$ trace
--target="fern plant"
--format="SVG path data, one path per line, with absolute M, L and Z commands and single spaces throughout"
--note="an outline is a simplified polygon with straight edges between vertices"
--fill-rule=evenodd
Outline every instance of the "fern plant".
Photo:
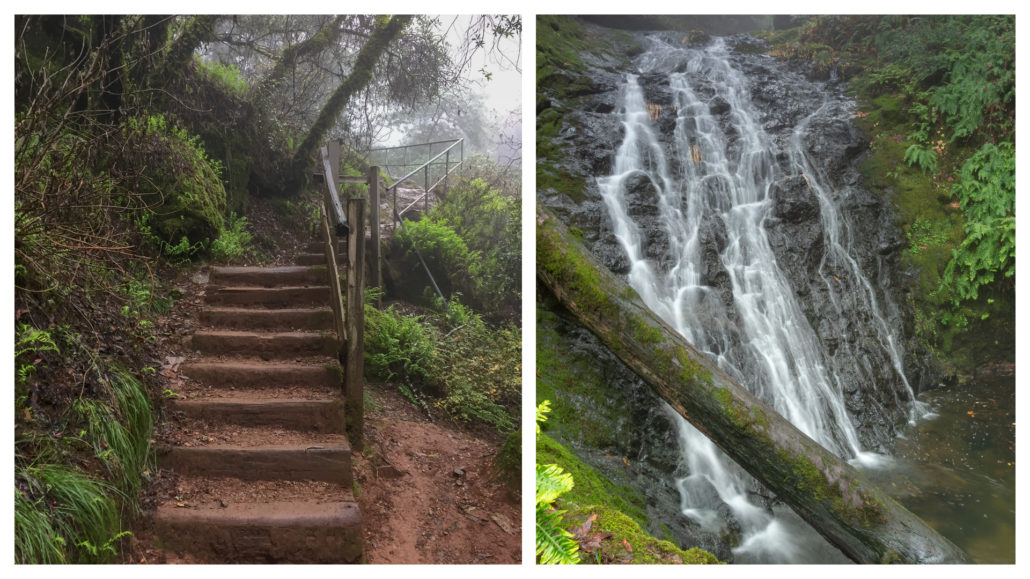
M 919 143 L 914 143 L 908 147 L 905 153 L 904 161 L 912 166 L 917 166 L 925 173 L 932 173 L 936 171 L 937 159 L 936 152 L 931 148 L 929 148 Z
M 943 274 L 940 291 L 957 307 L 963 301 L 978 299 L 981 288 L 994 282 L 998 277 L 1011 278 L 1015 275 L 1015 154 L 1013 144 L 1005 142 L 998 145 L 987 143 L 964 163 L 959 173 L 960 180 L 953 190 L 966 217 L 965 239 L 955 251 Z
M 570 491 L 574 485 L 573 477 L 556 464 L 544 465 L 536 464 L 536 552 L 538 564 L 579 564 L 578 546 L 571 533 L 562 527 L 562 517 L 563 511 L 552 508 L 553 503 L 563 494 Z M 537 434 L 540 433 L 539 423 L 546 420 L 546 415 L 550 408 L 550 401 L 543 401 L 537 408 Z

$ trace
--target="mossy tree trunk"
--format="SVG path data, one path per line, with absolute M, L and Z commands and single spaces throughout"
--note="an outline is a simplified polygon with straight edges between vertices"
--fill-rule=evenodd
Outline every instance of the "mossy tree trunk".
M 216 15 L 200 15 L 194 17 L 186 24 L 182 33 L 172 42 L 163 58 L 150 75 L 150 86 L 160 86 L 169 79 L 181 76 L 183 68 L 191 64 L 196 50 L 202 42 L 212 39 L 214 34 L 215 25 L 220 17 Z
M 296 191 L 306 180 L 306 171 L 313 161 L 314 154 L 353 95 L 367 86 L 371 80 L 377 62 L 392 40 L 399 35 L 412 19 L 411 15 L 397 15 L 392 17 L 384 24 L 379 24 L 369 39 L 359 52 L 353 70 L 332 94 L 305 138 L 296 151 L 289 165 L 286 186 L 287 191 Z
M 764 484 L 849 558 L 860 563 L 896 562 L 911 563 L 969 562 L 966 554 L 880 490 L 853 467 L 814 441 L 735 381 L 651 311 L 643 303 L 635 291 L 596 261 L 554 215 L 544 209 L 537 209 L 537 277 L 574 316 L 659 395 L 749 473 Z
M 339 15 L 315 34 L 298 43 L 291 45 L 284 50 L 267 76 L 262 79 L 255 92 L 259 97 L 273 89 L 276 84 L 296 67 L 298 61 L 303 57 L 321 52 L 337 41 L 341 35 L 343 22 L 347 19 L 345 15 Z

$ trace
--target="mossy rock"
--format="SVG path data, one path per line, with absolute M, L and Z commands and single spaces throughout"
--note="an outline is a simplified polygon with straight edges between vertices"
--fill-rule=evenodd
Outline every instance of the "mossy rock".
M 643 496 L 636 490 L 626 485 L 617 485 L 600 474 L 589 465 L 580 460 L 554 439 L 544 433 L 537 436 L 536 463 L 541 464 L 557 464 L 574 477 L 575 485 L 572 490 L 561 497 L 567 507 L 577 507 L 591 505 L 605 506 L 622 513 L 640 526 L 647 526 L 648 518 L 643 509 L 645 502 Z
M 221 179 L 209 163 L 198 155 L 196 149 L 179 139 L 160 134 L 152 134 L 147 138 L 160 141 L 159 149 L 163 154 L 151 156 L 149 173 L 154 179 L 144 182 L 153 184 L 151 191 L 141 191 L 149 200 L 155 215 L 151 225 L 153 233 L 168 243 L 177 244 L 184 236 L 191 244 L 216 238 L 224 226 L 224 216 L 227 209 L 227 195 Z
M 609 536 L 601 540 L 599 547 L 591 552 L 581 549 L 579 553 L 582 563 L 670 564 L 720 564 L 719 560 L 711 553 L 696 547 L 684 550 L 668 541 L 655 538 L 643 531 L 636 521 L 617 510 L 601 505 L 591 505 L 570 510 L 563 516 L 570 528 L 578 528 L 587 520 L 592 519 L 587 537 L 596 533 Z
M 224 225 L 224 213 L 226 209 L 226 192 L 215 172 L 205 165 L 196 175 L 187 176 L 176 184 L 171 190 L 165 189 L 166 196 L 164 205 L 158 210 L 160 217 L 154 221 L 154 232 L 171 244 L 184 237 L 195 243 L 216 238 Z

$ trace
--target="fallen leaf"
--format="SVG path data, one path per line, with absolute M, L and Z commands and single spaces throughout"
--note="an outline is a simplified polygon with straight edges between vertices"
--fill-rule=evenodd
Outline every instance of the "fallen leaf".
M 603 541 L 614 536 L 610 533 L 602 533 L 594 533 L 586 537 L 578 539 L 580 550 L 589 553 L 595 552 L 601 548 Z
M 572 530 L 575 537 L 579 538 L 584 537 L 588 534 L 591 529 L 593 521 L 597 519 L 597 514 L 592 514 L 578 527 Z
M 628 552 L 632 552 L 633 550 L 631 546 L 626 539 L 622 539 L 622 543 L 625 548 Z
M 510 519 L 506 516 L 502 514 L 498 513 L 491 514 L 491 519 L 505 532 L 509 534 L 514 534 L 514 527 Z

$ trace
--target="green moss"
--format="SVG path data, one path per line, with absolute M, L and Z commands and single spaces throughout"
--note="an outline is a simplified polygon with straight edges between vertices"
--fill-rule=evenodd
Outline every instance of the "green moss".
M 544 425 L 544 429 L 550 431 L 560 431 L 564 439 L 576 441 L 594 448 L 608 448 L 617 445 L 619 425 L 631 424 L 631 418 L 622 400 L 613 393 L 595 360 L 571 354 L 569 344 L 556 330 L 558 323 L 557 316 L 537 306 L 537 339 L 536 344 L 537 404 L 547 399 L 552 402 L 551 419 Z
M 655 538 L 646 533 L 636 521 L 615 509 L 600 505 L 592 505 L 571 510 L 563 516 L 570 528 L 578 527 L 590 517 L 596 516 L 591 525 L 590 533 L 603 533 L 612 535 L 602 541 L 600 549 L 593 554 L 580 551 L 582 563 L 602 562 L 607 563 L 654 564 L 719 564 L 718 559 L 710 553 L 699 548 L 681 549 L 669 541 Z
M 547 76 L 549 72 L 559 69 L 581 71 L 586 69 L 578 53 L 587 50 L 584 32 L 579 20 L 569 16 L 539 15 L 537 19 L 537 36 L 536 43 L 538 70 L 537 80 L 540 87 L 541 75 Z
M 619 511 L 639 525 L 644 527 L 649 523 L 643 508 L 646 502 L 640 493 L 628 485 L 618 485 L 601 475 L 589 465 L 583 462 L 550 436 L 542 433 L 537 438 L 536 463 L 541 464 L 558 464 L 568 473 L 572 474 L 575 484 L 574 488 L 562 496 L 563 508 L 573 508 L 600 505 Z
M 848 489 L 849 494 L 856 495 L 851 498 L 846 498 L 840 488 L 826 479 L 825 475 L 808 457 L 793 455 L 785 450 L 779 450 L 776 455 L 782 464 L 790 465 L 791 473 L 785 484 L 796 487 L 802 494 L 810 496 L 818 501 L 830 501 L 831 508 L 838 516 L 852 524 L 868 528 L 881 524 L 886 521 L 886 505 L 878 498 L 852 488 Z M 857 497 L 859 505 L 853 504 Z
M 555 225 L 551 218 L 538 223 L 537 232 L 537 264 L 568 287 L 572 298 L 576 305 L 582 312 L 612 316 L 617 314 L 617 310 L 602 284 L 596 267 L 585 260 L 581 248 L 563 247 L 558 236 L 554 232 Z
M 703 383 L 711 383 L 712 380 L 710 371 L 706 368 L 698 361 L 692 358 L 683 348 L 677 347 L 675 353 L 676 358 L 679 362 L 682 369 L 679 374 L 679 378 L 683 383 L 699 381 Z
M 630 322 L 635 339 L 640 343 L 645 344 L 655 344 L 664 341 L 663 335 L 660 329 L 649 325 L 640 318 L 632 318 Z
M 518 429 L 506 438 L 494 461 L 494 466 L 499 478 L 511 490 L 518 493 L 521 489 L 522 431 Z

